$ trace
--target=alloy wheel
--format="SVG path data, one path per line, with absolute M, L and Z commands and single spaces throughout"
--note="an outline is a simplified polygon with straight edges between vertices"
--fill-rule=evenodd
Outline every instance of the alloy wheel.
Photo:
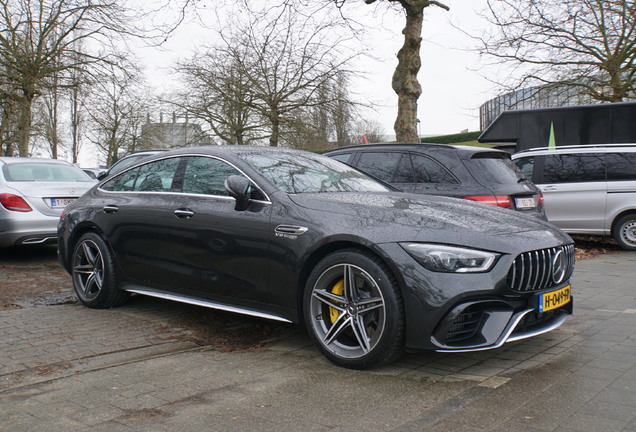
M 345 359 L 353 359 L 361 357 L 371 352 L 379 342 L 383 334 L 386 321 L 386 313 L 385 302 L 381 289 L 371 276 L 363 268 L 350 264 L 339 264 L 329 268 L 322 273 L 314 285 L 311 296 L 310 306 L 312 327 L 317 338 L 324 347 L 338 357 Z
M 73 260 L 73 274 L 74 284 L 77 294 L 85 301 L 90 301 L 95 299 L 102 290 L 104 278 L 104 262 L 102 254 L 97 244 L 88 239 L 83 241 L 76 250 Z

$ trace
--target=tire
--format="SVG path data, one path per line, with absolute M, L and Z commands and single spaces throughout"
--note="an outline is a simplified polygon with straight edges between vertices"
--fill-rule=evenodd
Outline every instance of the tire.
M 360 250 L 350 249 L 332 253 L 319 262 L 309 277 L 304 294 L 304 315 L 308 332 L 323 354 L 334 364 L 351 369 L 366 369 L 376 367 L 394 361 L 401 355 L 404 348 L 404 315 L 401 295 L 395 279 L 383 262 L 373 255 Z
M 89 308 L 112 308 L 123 304 L 129 299 L 129 293 L 118 289 L 117 275 L 112 254 L 102 237 L 94 233 L 86 233 L 80 238 L 73 251 L 72 260 L 72 278 L 74 290 L 80 302 Z
M 619 218 L 614 227 L 613 236 L 621 248 L 627 250 L 636 250 L 636 214 L 629 214 Z

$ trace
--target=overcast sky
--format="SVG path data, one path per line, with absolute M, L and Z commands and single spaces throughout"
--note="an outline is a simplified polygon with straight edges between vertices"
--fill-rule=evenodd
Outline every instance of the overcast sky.
M 484 0 L 461 1 L 451 0 L 446 2 L 452 9 L 448 12 L 433 6 L 427 8 L 423 32 L 422 57 L 422 67 L 418 77 L 424 90 L 418 104 L 421 136 L 456 133 L 464 130 L 475 131 L 479 129 L 478 108 L 482 103 L 496 95 L 495 89 L 484 77 L 479 58 L 470 46 L 474 43 L 451 24 L 474 33 L 480 33 L 484 24 L 476 12 L 483 8 Z M 401 31 L 404 25 L 404 17 L 390 10 L 380 1 L 375 6 L 366 6 L 359 0 L 355 6 L 361 13 L 355 17 L 368 28 L 363 43 L 377 59 L 365 58 L 359 62 L 359 69 L 365 71 L 366 77 L 354 81 L 354 90 L 360 99 L 367 99 L 377 104 L 377 108 L 368 115 L 382 124 L 387 135 L 393 135 L 393 124 L 397 111 L 397 97 L 391 87 L 391 77 L 397 63 L 396 55 L 403 41 Z M 215 37 L 213 30 L 203 28 L 193 20 L 180 26 L 173 36 L 166 42 L 161 50 L 146 48 L 141 51 L 141 59 L 145 63 L 150 83 L 160 90 L 176 85 L 170 67 L 176 59 L 187 57 L 193 48 L 207 44 Z

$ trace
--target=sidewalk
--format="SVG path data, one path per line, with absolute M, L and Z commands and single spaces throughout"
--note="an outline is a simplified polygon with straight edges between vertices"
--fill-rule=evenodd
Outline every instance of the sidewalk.
M 179 317 L 193 312 L 197 308 L 142 297 L 119 309 L 95 311 L 73 304 L 0 311 L 0 431 L 138 430 L 179 431 L 468 431 L 636 431 L 636 253 L 621 253 L 578 262 L 574 279 L 575 313 L 560 329 L 532 339 L 511 343 L 499 349 L 476 353 L 454 354 L 424 353 L 408 354 L 397 363 L 374 371 L 352 371 L 331 366 L 314 348 L 301 327 L 288 326 L 277 342 L 262 349 L 243 353 L 226 353 L 189 342 L 188 330 L 177 325 Z

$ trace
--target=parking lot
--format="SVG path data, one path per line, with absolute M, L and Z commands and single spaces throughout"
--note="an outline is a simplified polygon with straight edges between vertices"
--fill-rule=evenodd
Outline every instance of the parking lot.
M 400 431 L 636 431 L 636 294 L 634 283 L 636 253 L 621 252 L 578 261 L 573 282 L 575 314 L 557 331 L 488 351 L 462 354 L 410 353 L 393 365 L 370 371 L 352 371 L 336 367 L 327 362 L 311 344 L 303 328 L 187 306 L 138 296 L 120 309 L 90 310 L 73 301 L 70 280 L 56 268 L 54 255 L 41 255 L 35 262 L 0 259 L 0 284 L 28 283 L 28 274 L 50 271 L 56 283 L 29 287 L 30 292 L 38 289 L 52 293 L 37 300 L 16 302 L 0 312 L 0 430 L 15 431 L 123 430 Z

